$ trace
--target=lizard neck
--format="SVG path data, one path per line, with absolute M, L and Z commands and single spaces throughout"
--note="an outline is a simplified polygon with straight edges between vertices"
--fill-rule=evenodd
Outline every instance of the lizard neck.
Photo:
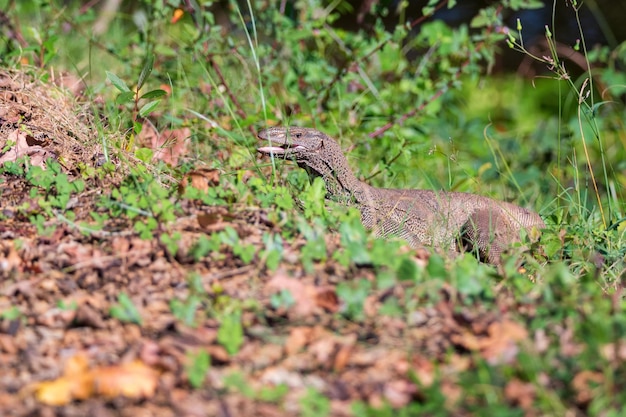
M 326 185 L 327 197 L 343 201 L 355 201 L 357 204 L 362 203 L 366 200 L 366 196 L 369 186 L 359 180 L 353 173 L 339 145 L 334 142 L 325 142 L 323 155 L 318 159 L 306 161 L 298 164 L 303 168 L 306 169 L 310 176 L 321 176 Z

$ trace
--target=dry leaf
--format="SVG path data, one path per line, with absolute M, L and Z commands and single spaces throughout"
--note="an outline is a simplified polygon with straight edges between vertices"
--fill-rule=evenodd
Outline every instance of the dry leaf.
M 576 401 L 580 404 L 585 404 L 595 397 L 594 392 L 601 388 L 601 385 L 604 381 L 604 376 L 602 373 L 585 370 L 575 375 L 572 381 L 572 385 L 577 394 L 576 395 Z
M 64 375 L 56 380 L 38 383 L 33 386 L 37 400 L 47 405 L 60 406 L 75 400 L 84 400 L 95 395 L 100 395 L 107 398 L 113 398 L 121 395 L 131 398 L 143 398 L 152 396 L 156 390 L 159 374 L 156 370 L 138 361 L 116 366 L 100 367 L 89 370 L 87 364 L 87 358 L 83 355 L 76 355 L 68 360 L 65 366 Z
M 88 360 L 86 356 L 79 354 L 71 358 L 66 362 L 63 376 L 53 381 L 44 382 L 35 384 L 36 397 L 38 401 L 48 405 L 58 406 L 67 404 L 76 399 L 85 399 L 89 397 L 93 394 L 94 384 L 93 376 L 88 370 Z
M 15 248 L 15 245 L 13 241 L 10 241 L 5 244 L 0 242 L 0 272 L 9 272 L 13 270 L 18 270 L 18 269 L 22 262 L 22 260 Z
M 313 329 L 309 327 L 295 327 L 292 328 L 288 337 L 285 344 L 285 350 L 288 355 L 293 355 L 299 351 L 310 342 L 313 333 Z
M 418 355 L 413 358 L 412 362 L 414 366 L 413 369 L 414 373 L 422 386 L 429 387 L 432 385 L 435 380 L 435 373 L 436 369 L 434 364 L 424 356 Z
M 114 366 L 101 368 L 97 368 L 92 371 L 97 393 L 108 398 L 113 398 L 121 395 L 130 398 L 145 398 L 153 396 L 157 386 L 159 374 L 156 370 L 137 360 L 130 363 Z
M 534 385 L 530 383 L 521 381 L 518 379 L 513 379 L 507 383 L 504 393 L 507 400 L 516 405 L 519 405 L 522 409 L 527 410 L 531 409 L 536 395 L 536 391 Z
M 18 159 L 24 156 L 30 156 L 30 164 L 33 166 L 38 166 L 45 169 L 45 161 L 49 156 L 53 156 L 53 154 L 38 145 L 29 146 L 29 141 L 36 143 L 34 139 L 26 133 L 17 129 L 8 135 L 6 141 L 3 141 L 2 146 L 8 142 L 15 143 L 12 147 L 0 156 L 0 165 L 2 165 L 6 162 L 14 162 Z
M 473 333 L 466 329 L 462 329 L 461 334 L 456 334 L 451 337 L 453 342 L 462 346 L 469 350 L 480 351 L 489 364 L 508 363 L 516 356 L 518 350 L 516 342 L 525 339 L 528 335 L 527 330 L 515 322 L 509 321 L 491 323 L 487 329 L 488 336 L 480 336 Z
M 482 339 L 481 344 L 481 350 L 484 358 L 491 364 L 510 362 L 516 355 L 518 350 L 515 343 L 526 338 L 528 334 L 525 328 L 515 322 L 509 321 L 503 322 L 494 322 L 489 326 L 488 331 L 489 337 Z
M 166 130 L 160 133 L 150 124 L 144 123 L 142 130 L 138 138 L 139 143 L 143 146 L 148 147 L 154 150 L 153 160 L 161 160 L 173 166 L 176 166 L 180 157 L 187 154 L 187 147 L 190 141 L 191 132 L 189 128 L 185 128 L 172 130 Z
M 200 191 L 205 192 L 210 188 L 219 185 L 220 179 L 219 171 L 217 169 L 201 168 L 186 174 L 180 183 L 178 189 L 179 194 L 183 194 L 186 188 L 190 186 Z
M 353 350 L 353 345 L 342 345 L 339 349 L 335 356 L 334 364 L 333 368 L 335 372 L 341 372 L 345 368 L 349 361 Z
M 328 286 L 324 287 L 318 288 L 315 297 L 315 304 L 320 307 L 329 312 L 336 313 L 339 309 L 339 300 L 334 287 Z

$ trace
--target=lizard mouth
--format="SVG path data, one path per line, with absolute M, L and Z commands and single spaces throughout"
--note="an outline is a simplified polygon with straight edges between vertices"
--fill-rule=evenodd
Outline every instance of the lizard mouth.
M 298 145 L 291 147 L 288 145 L 283 145 L 279 146 L 273 146 L 261 147 L 257 148 L 257 151 L 264 154 L 286 155 L 287 154 L 296 152 L 305 149 L 305 147 Z

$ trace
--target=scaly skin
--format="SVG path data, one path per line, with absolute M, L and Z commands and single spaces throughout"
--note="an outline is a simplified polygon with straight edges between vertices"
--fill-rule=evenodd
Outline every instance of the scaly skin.
M 348 204 L 353 204 L 360 210 L 362 223 L 381 237 L 398 236 L 407 240 L 412 247 L 433 246 L 454 251 L 472 251 L 483 261 L 499 265 L 503 250 L 520 239 L 520 230 L 540 229 L 545 227 L 543 220 L 534 212 L 515 205 L 468 193 L 422 190 L 384 189 L 372 187 L 356 178 L 349 166 L 338 143 L 323 133 L 311 128 L 287 127 L 274 127 L 260 131 L 257 137 L 268 145 L 257 148 L 259 152 L 294 160 L 312 176 L 319 176 L 324 179 L 327 190 L 327 197 L 337 199 Z

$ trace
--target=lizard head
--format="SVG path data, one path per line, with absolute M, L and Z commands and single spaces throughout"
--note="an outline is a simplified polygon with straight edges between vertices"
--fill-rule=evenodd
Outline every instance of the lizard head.
M 263 130 L 258 133 L 258 138 L 268 145 L 257 148 L 258 152 L 267 155 L 279 155 L 286 159 L 292 159 L 312 177 L 322 177 L 325 181 L 329 195 L 346 194 L 351 194 L 360 184 L 350 169 L 339 144 L 322 132 L 311 128 L 289 127 L 274 127 Z
M 263 154 L 283 155 L 285 159 L 291 157 L 298 161 L 305 161 L 322 151 L 324 146 L 324 139 L 328 137 L 317 130 L 309 128 L 291 127 L 272 127 L 258 132 L 258 139 L 268 142 L 269 146 L 258 147 L 257 151 Z
M 291 127 L 273 127 L 258 132 L 258 139 L 267 142 L 269 146 L 258 147 L 257 151 L 263 154 L 279 155 L 286 159 L 295 160 L 298 165 L 314 175 L 329 177 L 338 166 L 335 159 L 339 158 L 344 159 L 340 146 L 332 139 L 320 131 L 311 128 Z

